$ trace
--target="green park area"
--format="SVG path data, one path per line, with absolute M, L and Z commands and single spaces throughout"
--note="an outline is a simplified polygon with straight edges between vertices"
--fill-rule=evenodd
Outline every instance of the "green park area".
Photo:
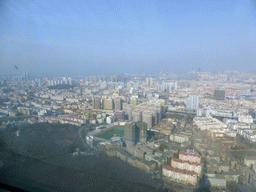
M 120 126 L 122 127 L 117 127 L 110 130 L 97 136 L 96 139 L 97 137 L 99 138 L 107 140 L 110 140 L 113 136 L 122 137 L 124 136 L 124 127 Z

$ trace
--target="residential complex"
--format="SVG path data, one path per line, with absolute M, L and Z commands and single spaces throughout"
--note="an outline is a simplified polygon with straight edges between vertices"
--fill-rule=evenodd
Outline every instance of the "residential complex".
M 15 76 L 11 79 L 2 80 L 0 86 L 0 103 L 1 129 L 5 130 L 7 127 L 29 125 L 40 123 L 64 125 L 65 124 L 77 126 L 84 135 L 80 135 L 84 140 L 84 144 L 91 150 L 104 150 L 108 156 L 118 158 L 132 166 L 146 172 L 155 178 L 161 179 L 168 185 L 175 183 L 180 183 L 185 186 L 195 189 L 200 179 L 206 186 L 224 189 L 228 187 L 230 183 L 250 183 L 243 187 L 256 186 L 255 166 L 256 126 L 255 122 L 256 100 L 256 76 L 227 72 L 223 74 L 201 73 L 198 79 L 199 73 L 193 73 L 190 79 L 185 79 L 190 76 L 168 75 L 157 75 L 151 76 L 126 74 L 122 76 L 101 76 L 46 78 L 35 78 L 27 73 Z M 15 133 L 20 139 L 23 132 L 19 130 Z

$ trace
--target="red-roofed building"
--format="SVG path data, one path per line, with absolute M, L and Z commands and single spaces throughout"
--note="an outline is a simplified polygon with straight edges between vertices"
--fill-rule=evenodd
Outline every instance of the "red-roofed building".
M 194 185 L 196 185 L 197 181 L 197 176 L 196 172 L 192 171 L 183 170 L 176 168 L 175 168 L 168 166 L 164 166 L 162 170 L 162 174 L 167 177 L 169 177 L 174 180 L 177 180 Z
M 200 164 L 201 162 L 201 156 L 195 153 L 191 153 L 181 152 L 179 154 L 179 159 L 183 160 L 184 161 L 196 162 Z
M 171 165 L 174 168 L 176 168 L 184 170 L 193 171 L 197 173 L 199 175 L 201 175 L 201 171 L 202 169 L 201 164 L 200 164 L 196 162 L 184 161 L 180 159 L 172 158 Z

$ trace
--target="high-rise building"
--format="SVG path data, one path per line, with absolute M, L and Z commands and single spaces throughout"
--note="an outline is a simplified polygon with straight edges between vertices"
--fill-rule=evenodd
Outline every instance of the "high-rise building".
M 64 76 L 63 81 L 65 84 L 68 84 L 68 81 Z
M 147 124 L 143 122 L 139 121 L 141 122 L 137 122 L 136 125 L 138 127 L 139 131 L 139 138 L 138 142 L 145 143 L 146 143 L 147 137 Z
M 23 75 L 23 79 L 24 81 L 28 81 L 29 79 L 29 74 L 28 73 L 24 73 Z
M 126 144 L 127 145 L 135 145 L 136 143 L 135 131 L 135 127 L 136 127 L 134 123 L 126 123 L 124 127 L 124 136 Z
M 94 97 L 92 100 L 92 105 L 93 109 L 101 109 L 101 98 L 99 97 Z
M 153 117 L 152 119 L 152 114 L 148 112 L 143 112 L 142 115 L 142 121 L 146 123 L 148 128 L 152 128 L 153 127 L 152 124 L 153 126 L 152 121 Z
M 175 91 L 176 90 L 178 86 L 177 83 L 178 82 L 175 82 L 174 87 Z
M 122 104 L 122 108 L 125 112 L 126 115 L 127 113 L 127 111 L 128 103 L 123 102 Z
M 133 122 L 137 122 L 142 121 L 142 112 L 139 110 L 134 110 L 132 113 L 133 119 L 132 117 L 133 121 Z
M 132 114 L 133 108 L 130 104 L 127 108 L 128 116 L 128 120 L 132 121 L 132 116 L 133 118 Z
M 104 109 L 109 110 L 113 110 L 113 99 L 112 98 L 106 99 L 105 97 L 104 102 Z
M 125 119 L 127 119 L 131 121 L 133 117 L 132 115 L 133 113 L 133 108 L 130 104 L 124 103 L 123 103 L 122 107 L 123 105 L 123 109 L 125 113 Z
M 125 130 L 124 134 L 125 140 L 127 145 L 136 145 L 138 142 L 145 143 L 147 138 L 147 127 L 146 123 L 142 122 L 130 122 L 125 124 Z
M 150 78 L 150 86 L 152 86 L 154 82 L 154 80 L 151 76 Z
M 217 89 L 215 89 L 214 92 L 214 99 L 217 100 L 225 100 L 225 90 Z
M 120 97 L 116 97 L 115 100 L 115 109 L 118 110 L 122 110 L 122 99 Z
M 157 124 L 159 121 L 159 114 L 157 110 L 154 110 L 152 118 L 153 118 L 152 121 L 153 126 Z
M 136 107 L 138 103 L 138 102 L 137 98 L 131 98 L 131 105 L 134 107 Z
M 150 78 L 148 77 L 146 77 L 146 84 L 149 85 L 150 83 Z
M 72 85 L 72 79 L 70 78 L 68 78 L 68 84 L 71 85 Z
M 199 97 L 197 96 L 190 96 L 192 97 L 188 98 L 187 99 L 186 109 L 189 110 L 193 111 L 197 111 L 199 106 Z
M 33 88 L 34 86 L 35 88 L 35 81 L 33 79 L 31 84 Z

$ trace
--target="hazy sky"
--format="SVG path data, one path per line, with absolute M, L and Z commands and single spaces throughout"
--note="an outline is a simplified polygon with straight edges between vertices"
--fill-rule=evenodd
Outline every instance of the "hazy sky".
M 123 0 L 116 1 L 112 0 L 84 0 L 80 1 L 74 0 L 50 0 L 46 1 L 40 0 L 0 0 L 0 74 L 20 73 L 27 72 L 31 74 L 56 76 L 93 75 L 133 73 L 140 73 L 169 72 L 182 73 L 193 70 L 197 71 L 199 67 L 204 71 L 236 70 L 255 71 L 256 65 L 256 4 L 254 0 L 150 0 L 141 1 Z M 19 72 L 14 66 L 19 67 Z

